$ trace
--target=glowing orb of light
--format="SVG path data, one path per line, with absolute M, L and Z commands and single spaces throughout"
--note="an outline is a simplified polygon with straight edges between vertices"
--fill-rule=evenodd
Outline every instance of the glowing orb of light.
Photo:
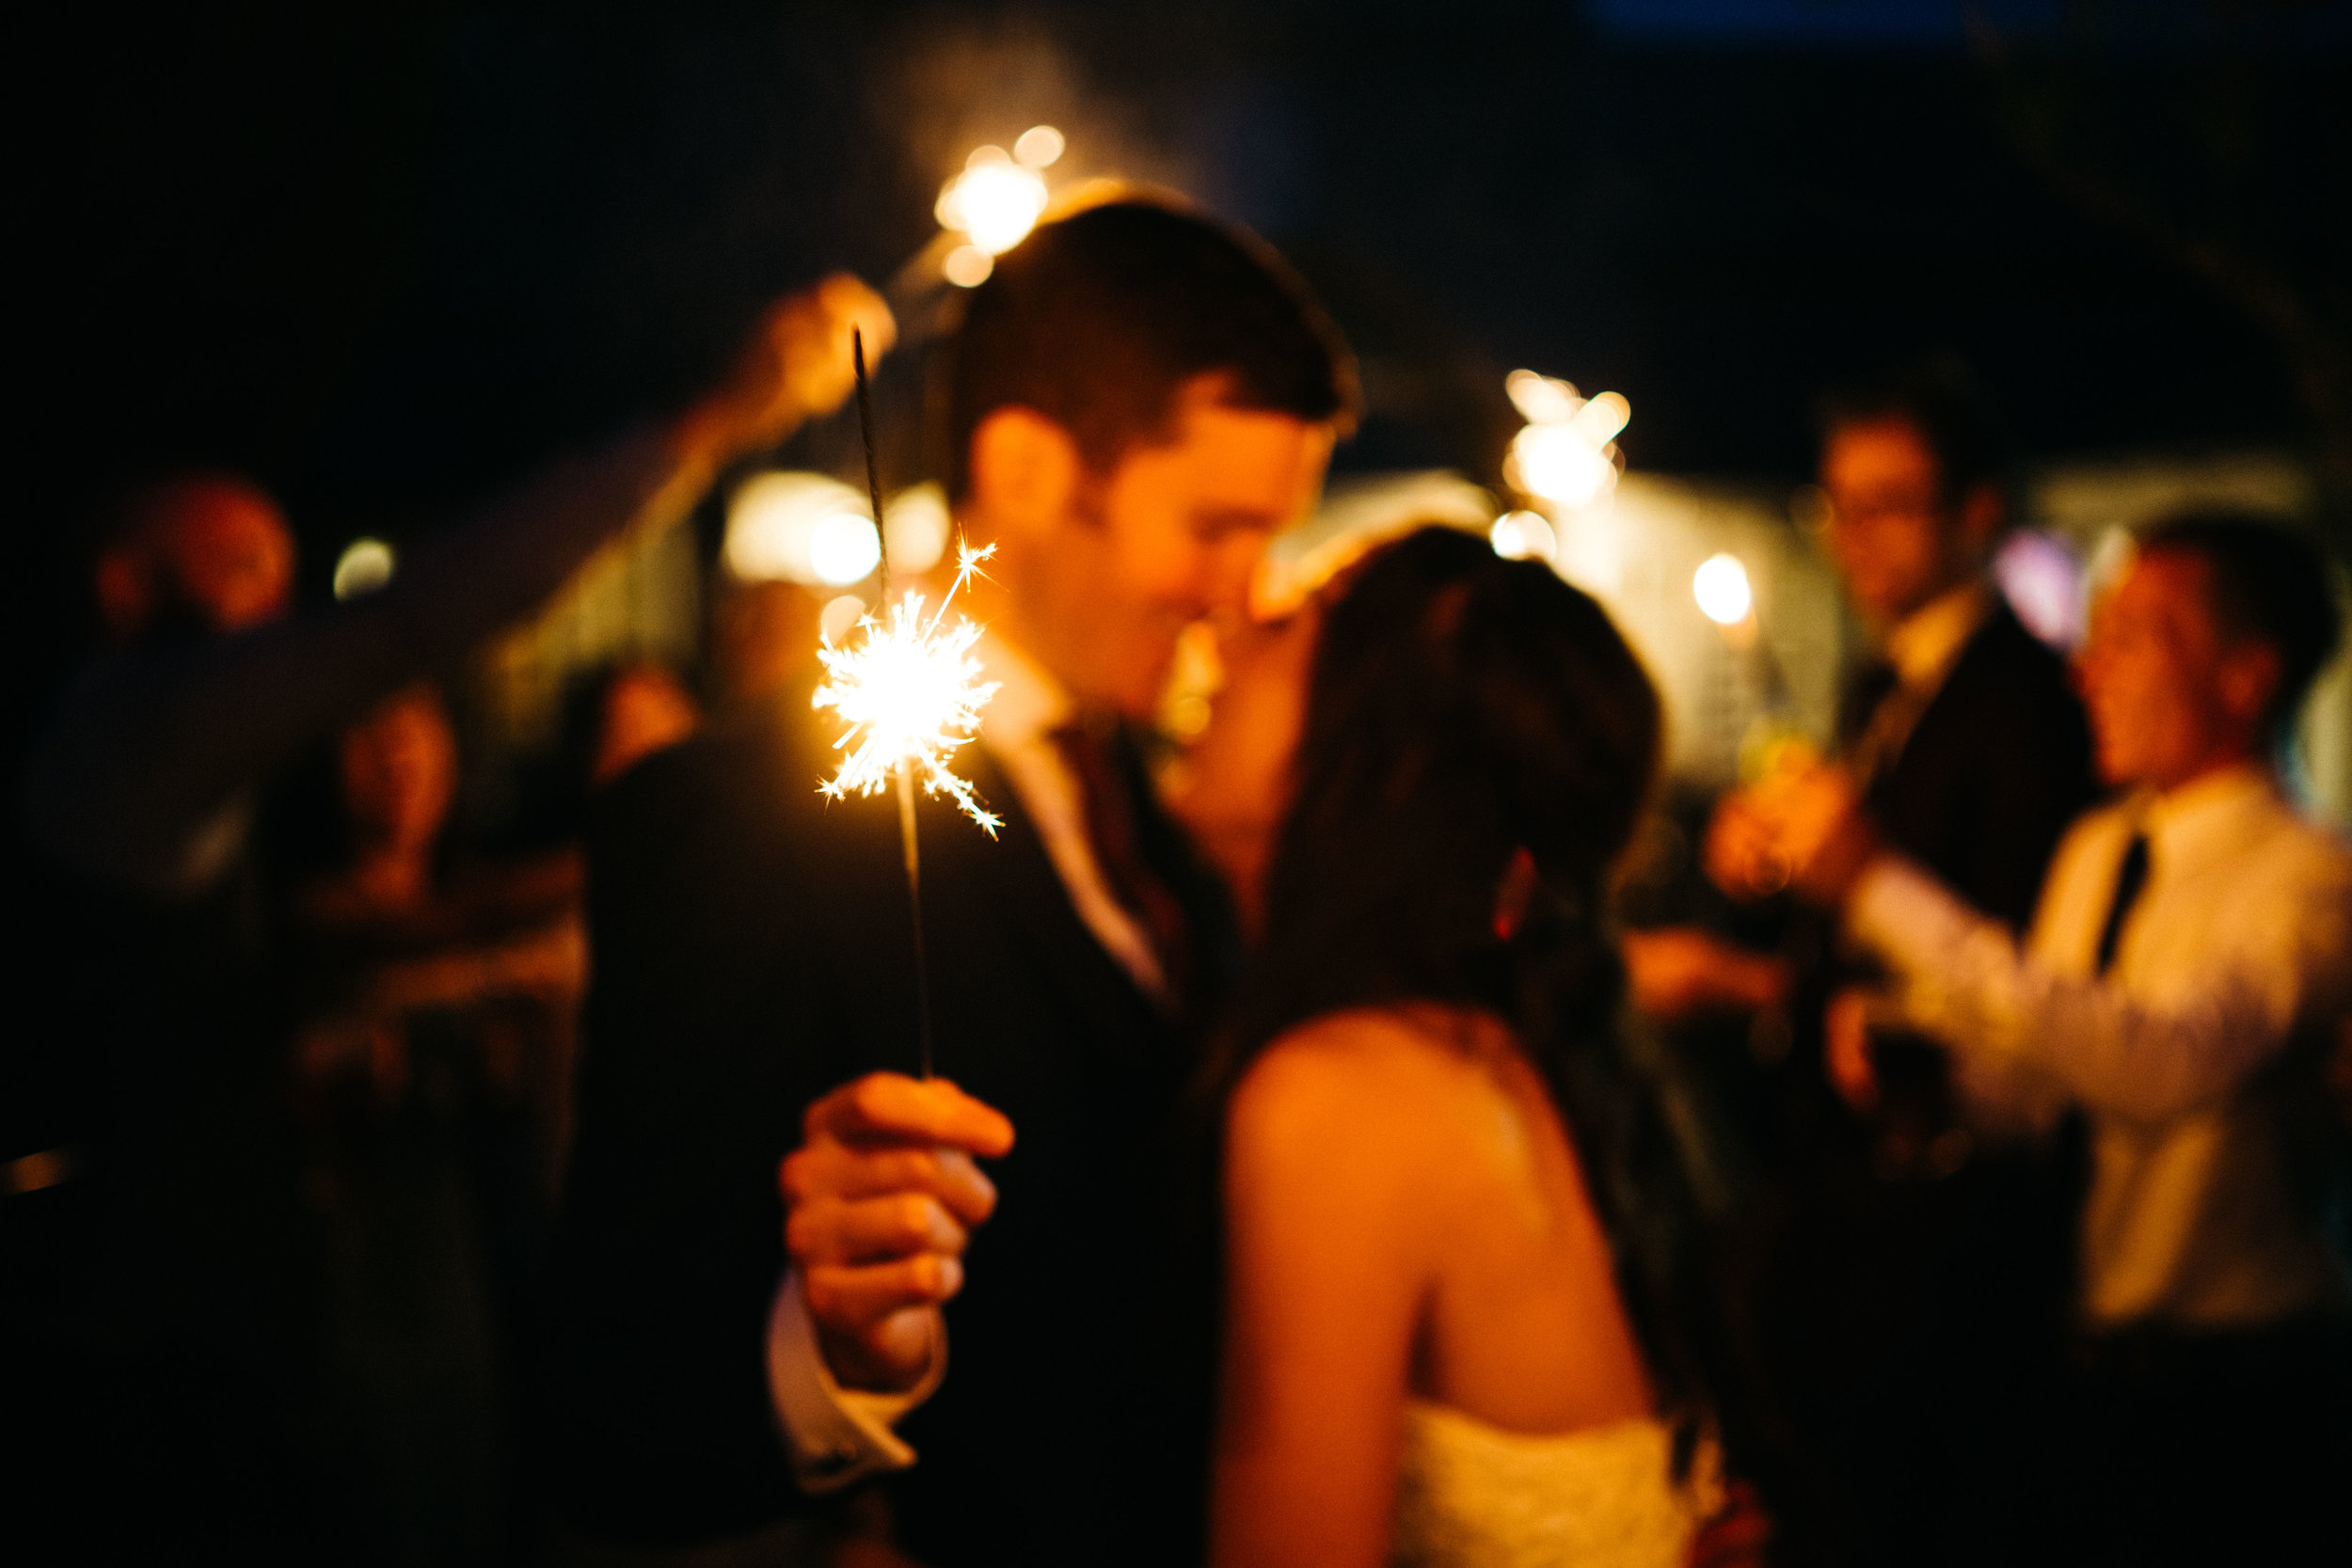
M 1747 570 L 1736 556 L 1722 552 L 1704 561 L 1693 574 L 1692 591 L 1699 609 L 1711 622 L 1726 626 L 1738 625 L 1749 616 L 1755 600 Z
M 964 233 L 971 245 L 992 256 L 1009 249 L 1026 236 L 1043 212 L 1049 198 L 1045 182 L 1036 169 L 1015 162 L 1000 148 L 990 146 L 977 150 L 967 161 L 965 169 L 944 186 L 934 212 L 943 227 Z
M 950 768 L 955 753 L 977 735 L 980 710 L 996 691 L 971 653 L 980 629 L 961 616 L 946 624 L 954 588 L 927 622 L 920 594 L 908 593 L 881 619 L 864 617 L 850 639 L 818 649 L 827 680 L 814 692 L 813 706 L 833 712 L 849 726 L 834 745 L 844 758 L 834 776 L 818 786 L 828 798 L 878 794 L 903 770 L 921 782 L 927 795 L 946 795 L 993 836 L 1002 820 L 981 805 L 973 787 Z M 956 587 L 960 588 L 990 552 L 965 549 L 961 554 Z
M 1583 400 L 1573 384 L 1522 368 L 1512 372 L 1505 378 L 1505 389 L 1519 413 L 1532 423 L 1565 423 L 1573 417 Z
M 873 573 L 881 559 L 881 542 L 870 520 L 858 513 L 839 512 L 820 519 L 814 530 L 808 543 L 809 561 L 818 581 L 840 587 L 858 582 Z
M 1604 446 L 1622 431 L 1629 420 L 1630 409 L 1629 401 L 1619 393 L 1604 391 L 1584 402 L 1574 413 L 1568 421 L 1597 446 Z
M 337 560 L 332 578 L 332 592 L 336 600 L 345 600 L 373 592 L 389 584 L 394 574 L 396 563 L 394 553 L 387 543 L 371 537 L 361 537 L 351 542 Z
M 926 483 L 904 490 L 885 500 L 884 536 L 892 574 L 918 574 L 929 570 L 941 560 L 951 531 L 951 515 L 943 491 L 937 484 Z
M 951 283 L 961 288 L 975 288 L 987 279 L 993 270 L 993 257 L 987 251 L 974 245 L 967 244 L 957 246 L 950 251 L 943 263 L 943 276 Z
M 1524 493 L 1570 508 L 1588 507 L 1613 490 L 1617 477 L 1617 451 L 1612 442 L 1630 420 L 1630 404 L 1620 393 L 1605 392 L 1585 399 L 1572 383 L 1522 369 L 1505 377 L 1505 391 L 1528 423 L 1514 439 L 1505 461 L 1505 480 Z
M 730 496 L 723 556 L 732 576 L 742 581 L 782 579 L 806 584 L 836 581 L 820 574 L 812 555 L 817 536 L 832 517 L 846 515 L 864 525 L 868 503 L 862 493 L 825 474 L 771 470 L 752 475 Z
M 1558 546 L 1556 534 L 1548 519 L 1534 512 L 1521 510 L 1504 514 L 1493 523 L 1489 536 L 1496 553 L 1509 559 L 1534 559 L 1549 562 L 1554 560 Z
M 1507 476 L 1516 486 L 1533 495 L 1568 506 L 1586 506 L 1613 488 L 1617 475 L 1610 455 L 1571 424 L 1530 424 L 1513 439 L 1507 462 Z
M 1033 168 L 1043 168 L 1057 162 L 1066 150 L 1066 140 L 1062 133 L 1053 125 L 1041 124 L 1027 129 L 1013 144 L 1013 155 L 1017 162 Z
M 730 496 L 723 557 L 730 573 L 740 582 L 780 579 L 814 586 L 840 587 L 863 581 L 879 562 L 866 495 L 834 478 L 818 473 L 772 470 L 751 475 Z M 945 498 L 937 485 L 926 483 L 905 489 L 885 500 L 888 556 L 894 572 L 923 573 L 940 561 L 952 527 Z

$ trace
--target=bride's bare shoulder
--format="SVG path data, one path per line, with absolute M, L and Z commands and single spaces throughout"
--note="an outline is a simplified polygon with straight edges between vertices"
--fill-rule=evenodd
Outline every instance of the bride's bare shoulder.
M 1387 1148 L 1398 1154 L 1433 1142 L 1442 1145 L 1458 1116 L 1480 1117 L 1490 1110 L 1498 1091 L 1489 1065 L 1493 1053 L 1510 1049 L 1501 1023 L 1481 1014 L 1430 1007 L 1354 1009 L 1316 1018 L 1283 1034 L 1260 1053 L 1237 1085 L 1229 1112 L 1229 1136 L 1247 1139 L 1252 1134 L 1314 1143 L 1327 1150 L 1341 1145 Z

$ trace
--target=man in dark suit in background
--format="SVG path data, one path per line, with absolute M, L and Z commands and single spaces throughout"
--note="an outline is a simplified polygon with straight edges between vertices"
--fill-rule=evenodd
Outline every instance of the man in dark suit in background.
M 1131 725 L 1152 715 L 1183 626 L 1240 610 L 1267 534 L 1309 510 L 1354 394 L 1345 349 L 1272 254 L 1202 218 L 1143 200 L 1115 200 L 1042 226 L 968 296 L 941 403 L 955 513 L 968 538 L 999 551 L 959 606 L 988 629 L 976 653 L 999 689 L 959 764 L 1005 823 L 995 843 L 938 800 L 918 810 L 938 1068 L 1004 1117 L 943 1084 L 876 1073 L 914 1067 L 916 999 L 895 808 L 888 800 L 819 801 L 815 786 L 837 763 L 803 689 L 636 769 L 612 790 L 591 836 L 592 982 L 575 1172 L 550 1291 L 547 1411 L 570 1528 L 594 1541 L 651 1551 L 723 1541 L 745 1560 L 800 1560 L 832 1528 L 822 1495 L 882 1473 L 902 1540 L 927 1562 L 1198 1561 L 1210 1383 L 1208 1272 L 1185 1257 L 1185 1227 L 1136 1225 L 1183 1197 L 1167 1141 L 1193 1066 L 1193 1031 L 1232 944 L 1220 895 L 1152 797 Z M 955 1313 L 953 1377 L 940 1305 L 960 1290 L 964 1239 L 996 1197 L 968 1154 L 990 1154 L 1006 1200 Z M 779 1164 L 797 1199 L 788 1267 Z
M 1840 707 L 1840 749 L 1866 780 L 1873 808 L 1906 846 L 1984 911 L 2020 928 L 2030 916 L 2045 864 L 2064 827 L 2093 791 L 2088 727 L 2060 655 L 2027 632 L 1989 578 L 1988 563 L 2009 523 L 2003 490 L 2005 454 L 1995 416 L 1963 372 L 1947 362 L 1931 361 L 1842 389 L 1826 401 L 1821 480 L 1828 504 L 1828 540 L 1842 580 L 1873 636 L 1872 655 L 1854 672 Z
M 1860 1560 L 1940 1560 L 2008 1528 L 1981 1443 L 1996 1395 L 2056 1345 L 2065 1298 L 2074 1152 L 2035 1156 L 1975 1147 L 1951 1113 L 1943 1056 L 1924 1038 L 1880 1027 L 1873 973 L 1827 952 L 1827 931 L 1805 926 L 1820 943 L 1813 977 L 1829 1079 L 1860 1119 L 1842 1115 L 1805 1054 L 1781 1111 L 1788 1211 L 1766 1307 L 1780 1381 Z M 2022 931 L 2062 830 L 2093 796 L 2089 730 L 2061 656 L 2027 632 L 1991 578 L 1990 561 L 2008 525 L 2001 424 L 1981 389 L 1957 363 L 1931 358 L 1851 383 L 1824 399 L 1820 482 L 1829 508 L 1824 541 L 1871 641 L 1842 698 L 1836 749 L 1889 840 L 1979 911 Z M 1709 871 L 1733 896 L 1759 897 L 1786 883 L 1788 869 L 1757 834 L 1751 806 L 1736 794 L 1722 805 L 1708 838 Z

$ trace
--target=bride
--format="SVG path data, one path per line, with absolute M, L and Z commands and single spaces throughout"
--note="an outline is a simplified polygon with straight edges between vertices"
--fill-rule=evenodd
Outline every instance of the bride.
M 1212 1529 L 1216 1565 L 1679 1565 L 1721 1500 L 1703 1401 L 1673 1314 L 1671 1165 L 1616 1028 L 1622 973 L 1607 930 L 1608 882 L 1654 779 L 1660 705 L 1646 675 L 1599 607 L 1540 565 L 1501 560 L 1478 537 L 1433 528 L 1379 550 L 1331 596 L 1229 654 L 1229 687 L 1192 760 L 1185 816 L 1234 882 L 1256 928 L 1254 968 L 1228 1042 L 1222 1157 L 1226 1308 Z

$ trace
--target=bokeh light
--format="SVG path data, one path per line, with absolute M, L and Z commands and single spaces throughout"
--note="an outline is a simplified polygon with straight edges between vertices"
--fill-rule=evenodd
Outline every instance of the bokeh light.
M 850 635 L 868 610 L 868 605 L 863 597 L 853 594 L 845 594 L 834 597 L 823 606 L 819 617 L 819 636 L 826 644 L 837 643 Z
M 1505 377 L 1505 390 L 1528 423 L 1512 441 L 1504 465 L 1505 480 L 1524 494 L 1571 510 L 1591 506 L 1613 491 L 1618 474 L 1618 453 L 1613 442 L 1630 419 L 1629 403 L 1620 394 L 1606 391 L 1587 400 L 1572 383 L 1521 369 Z
M 818 521 L 809 540 L 809 559 L 817 579 L 830 585 L 844 586 L 861 581 L 873 573 L 881 559 L 881 543 L 871 520 L 858 513 L 837 512 Z
M 992 256 L 1012 248 L 1031 230 L 1048 202 L 1045 180 L 1036 169 L 1016 162 L 1001 148 L 991 145 L 973 151 L 964 169 L 943 188 L 934 213 L 943 227 L 964 234 L 971 245 Z
M 1720 552 L 1700 563 L 1692 578 L 1692 594 L 1702 613 L 1719 626 L 1733 626 L 1746 620 L 1754 607 L 1754 598 L 1748 572 L 1737 556 Z
M 1520 414 L 1531 423 L 1549 424 L 1564 423 L 1573 417 L 1581 400 L 1576 387 L 1563 380 L 1545 376 L 1531 370 L 1521 369 L 1509 373 L 1505 382 L 1506 391 Z
M 1605 390 L 1588 401 L 1572 417 L 1571 423 L 1597 445 L 1605 445 L 1623 430 L 1630 419 L 1629 402 L 1620 394 Z
M 1537 513 L 1521 510 L 1507 513 L 1496 519 L 1488 533 L 1496 553 L 1509 559 L 1534 559 L 1550 562 L 1555 559 L 1558 547 L 1557 536 L 1549 521 Z
M 949 252 L 943 264 L 943 274 L 948 282 L 961 288 L 974 288 L 984 282 L 993 270 L 993 256 L 974 245 L 966 244 L 957 246 Z
M 921 573 L 930 569 L 941 560 L 953 527 L 944 493 L 937 484 L 927 483 L 913 487 L 886 499 L 884 534 L 892 575 Z
M 771 471 L 750 476 L 731 496 L 723 556 L 730 572 L 740 581 L 781 579 L 806 584 L 837 580 L 820 575 L 812 551 L 818 529 L 831 518 L 846 515 L 864 524 L 869 504 L 860 492 L 834 479 L 817 473 Z
M 389 583 L 396 570 L 396 558 L 390 546 L 383 541 L 369 536 L 352 540 L 339 557 L 332 577 L 332 593 L 337 600 L 346 600 L 376 591 Z
M 730 574 L 739 581 L 784 580 L 814 587 L 842 587 L 863 581 L 878 565 L 880 551 L 866 494 L 826 474 L 770 470 L 751 476 L 731 496 L 723 558 Z M 935 483 L 909 487 L 885 500 L 890 567 L 894 575 L 927 572 L 942 559 L 953 528 L 945 496 Z
M 1028 129 L 1014 143 L 1013 153 L 1017 162 L 1034 168 L 1043 168 L 1056 163 L 1066 150 L 1066 141 L 1061 132 L 1052 125 L 1041 124 Z
M 1572 425 L 1529 425 L 1514 438 L 1506 463 L 1506 476 L 1516 487 L 1534 496 L 1571 507 L 1587 506 L 1614 485 L 1614 466 L 1606 455 Z

